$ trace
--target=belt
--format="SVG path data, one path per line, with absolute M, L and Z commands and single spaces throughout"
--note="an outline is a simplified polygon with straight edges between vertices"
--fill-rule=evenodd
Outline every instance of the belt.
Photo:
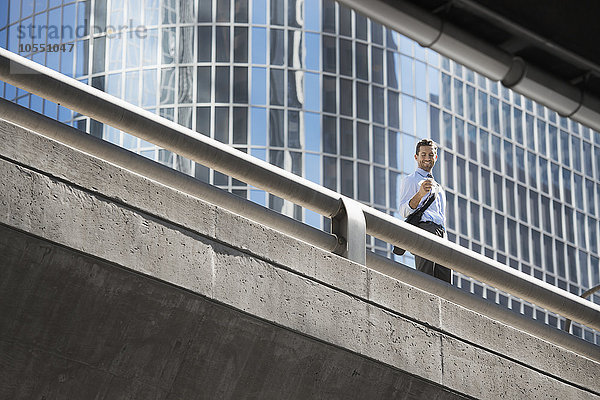
M 436 227 L 444 231 L 445 233 L 445 229 L 442 225 L 432 222 L 434 221 L 421 221 L 420 220 L 419 225 L 422 224 L 434 225 Z

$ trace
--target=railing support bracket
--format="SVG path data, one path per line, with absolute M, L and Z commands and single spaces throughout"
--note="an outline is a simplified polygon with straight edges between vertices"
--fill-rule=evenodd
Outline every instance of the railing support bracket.
M 341 197 L 342 205 L 340 210 L 332 219 L 332 233 L 338 236 L 338 248 L 334 252 L 362 265 L 366 265 L 366 224 L 364 215 L 361 205 L 357 202 L 349 198 Z

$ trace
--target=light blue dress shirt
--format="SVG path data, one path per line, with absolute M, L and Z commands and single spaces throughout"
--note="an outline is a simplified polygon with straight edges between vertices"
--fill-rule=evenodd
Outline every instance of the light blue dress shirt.
M 415 172 L 405 177 L 402 181 L 399 196 L 399 213 L 404 219 L 416 210 L 410 207 L 409 202 L 419 190 L 422 181 L 428 178 L 428 172 L 418 167 Z M 431 194 L 431 192 L 436 192 L 436 197 L 433 203 L 425 211 L 420 221 L 431 221 L 446 228 L 446 220 L 445 216 L 446 202 L 445 193 L 439 183 L 432 188 L 432 190 L 429 195 L 424 196 L 419 203 L 418 208 L 422 205 Z

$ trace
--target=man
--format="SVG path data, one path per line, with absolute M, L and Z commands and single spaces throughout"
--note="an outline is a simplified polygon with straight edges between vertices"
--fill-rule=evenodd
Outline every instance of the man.
M 399 196 L 400 202 L 399 211 L 402 217 L 406 218 L 418 208 L 424 204 L 429 196 L 435 195 L 435 199 L 424 212 L 418 227 L 441 237 L 445 236 L 445 208 L 446 204 L 445 193 L 439 184 L 435 181 L 431 172 L 437 160 L 437 144 L 431 139 L 422 139 L 417 144 L 415 158 L 417 165 L 415 172 L 407 176 L 402 182 Z M 415 255 L 415 265 L 417 270 L 421 271 L 447 282 L 451 283 L 451 270 L 419 256 Z

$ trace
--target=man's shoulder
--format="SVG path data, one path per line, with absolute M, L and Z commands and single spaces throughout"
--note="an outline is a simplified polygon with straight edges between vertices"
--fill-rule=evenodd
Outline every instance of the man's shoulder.
M 417 171 L 415 170 L 410 174 L 406 175 L 403 179 L 406 181 L 412 181 L 416 179 L 420 179 L 421 178 Z

